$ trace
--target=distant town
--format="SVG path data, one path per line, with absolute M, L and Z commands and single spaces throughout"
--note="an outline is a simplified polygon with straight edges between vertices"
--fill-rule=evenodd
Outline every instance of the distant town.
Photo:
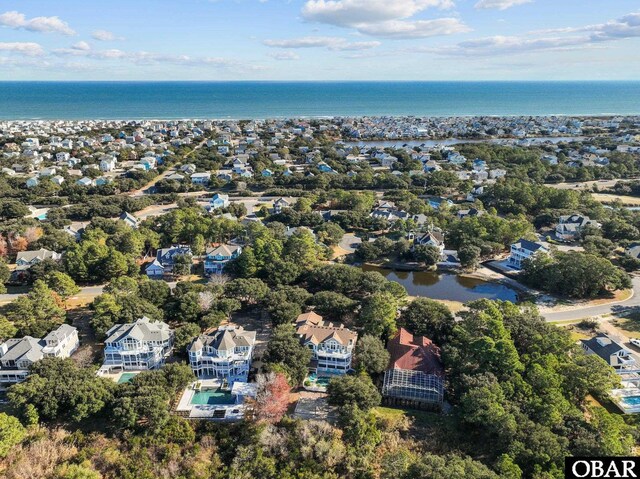
M 565 456 L 636 455 L 640 391 L 640 117 L 549 117 L 352 117 L 257 120 L 0 121 L 0 460 L 0 475 L 27 469 L 27 460 L 9 450 L 26 447 L 36 431 L 82 452 L 83 462 L 67 461 L 61 444 L 56 450 L 65 466 L 44 477 L 300 477 L 275 465 L 296 457 L 309 478 L 373 477 L 561 478 Z M 135 448 L 144 448 L 144 465 L 136 464 Z M 69 475 L 76 469 L 95 475 Z

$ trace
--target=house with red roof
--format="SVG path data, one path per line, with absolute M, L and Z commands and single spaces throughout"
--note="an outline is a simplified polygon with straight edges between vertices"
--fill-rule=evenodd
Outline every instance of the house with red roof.
M 444 395 L 444 371 L 440 356 L 440 348 L 428 338 L 423 336 L 415 336 L 405 329 L 401 327 L 394 337 L 389 340 L 387 348 L 390 354 L 390 362 L 384 376 L 382 393 L 385 404 L 424 409 L 438 408 L 442 406 Z

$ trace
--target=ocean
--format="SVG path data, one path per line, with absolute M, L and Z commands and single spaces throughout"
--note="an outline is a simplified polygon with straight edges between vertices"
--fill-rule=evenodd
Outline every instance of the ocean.
M 0 119 L 181 119 L 185 118 L 246 119 L 288 117 L 359 116 L 468 116 L 481 115 L 504 116 L 535 115 L 627 115 L 640 114 L 640 82 L 0 82 Z

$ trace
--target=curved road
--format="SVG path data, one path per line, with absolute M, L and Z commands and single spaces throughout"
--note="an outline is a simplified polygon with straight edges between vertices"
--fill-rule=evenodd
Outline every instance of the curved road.
M 640 306 L 640 276 L 632 276 L 632 285 L 633 293 L 631 297 L 622 301 L 593 306 L 587 306 L 563 311 L 542 313 L 542 316 L 549 322 L 557 321 L 578 320 L 592 317 L 605 315 L 609 314 L 630 308 Z

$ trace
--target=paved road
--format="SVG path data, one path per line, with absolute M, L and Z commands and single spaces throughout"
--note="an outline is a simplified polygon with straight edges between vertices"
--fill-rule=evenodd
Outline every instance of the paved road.
M 546 320 L 551 322 L 555 321 L 578 320 L 598 316 L 607 315 L 617 311 L 640 306 L 640 276 L 634 276 L 632 279 L 633 293 L 631 297 L 626 300 L 618 302 L 588 307 L 588 306 L 580 308 L 564 311 L 543 313 L 542 315 Z
M 100 285 L 98 286 L 90 286 L 81 288 L 80 292 L 71 299 L 75 298 L 92 299 L 101 294 L 102 294 L 105 285 Z M 13 301 L 19 297 L 27 293 L 8 293 L 6 294 L 0 294 L 0 304 L 5 304 Z

